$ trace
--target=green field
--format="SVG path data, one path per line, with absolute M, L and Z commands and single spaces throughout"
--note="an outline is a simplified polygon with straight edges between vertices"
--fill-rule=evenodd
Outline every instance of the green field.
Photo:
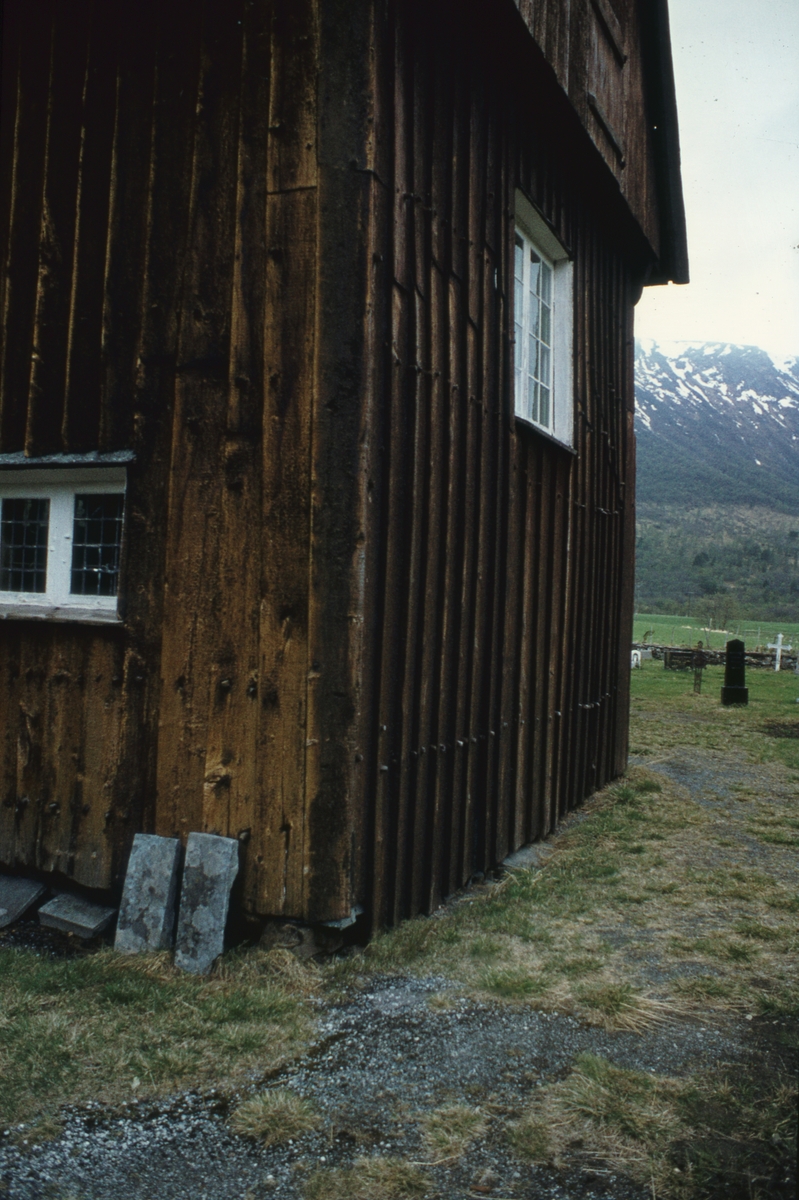
M 786 644 L 799 645 L 799 624 L 787 622 L 759 622 L 755 620 L 736 620 L 730 622 L 727 630 L 708 629 L 700 618 L 676 615 L 637 613 L 634 617 L 633 642 L 641 642 L 646 631 L 653 631 L 646 639 L 649 643 L 662 645 L 683 646 L 695 645 L 698 640 L 715 649 L 720 649 L 730 637 L 740 637 L 745 641 L 747 648 L 753 650 L 759 645 L 765 648 L 766 644 L 774 641 L 778 633 L 782 632 Z
M 799 772 L 799 736 L 770 735 L 769 727 L 799 728 L 799 678 L 792 672 L 747 668 L 746 683 L 749 689 L 749 704 L 745 707 L 721 707 L 720 694 L 724 679 L 724 667 L 711 665 L 703 673 L 701 695 L 694 695 L 694 671 L 665 670 L 662 661 L 646 660 L 640 669 L 631 672 L 631 718 L 630 751 L 632 755 L 653 756 L 690 747 L 717 751 L 732 746 L 751 761 L 761 764 L 780 763 L 794 772 Z

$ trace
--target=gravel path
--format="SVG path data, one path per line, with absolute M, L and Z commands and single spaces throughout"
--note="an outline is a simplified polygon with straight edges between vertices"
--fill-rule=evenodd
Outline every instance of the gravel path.
M 443 979 L 382 979 L 371 992 L 320 1014 L 319 1038 L 310 1055 L 274 1079 L 311 1099 L 327 1120 L 324 1132 L 305 1136 L 296 1147 L 260 1149 L 226 1130 L 227 1100 L 218 1094 L 187 1094 L 161 1104 L 135 1103 L 114 1112 L 92 1109 L 68 1114 L 64 1131 L 57 1140 L 33 1148 L 9 1147 L 0 1159 L 8 1200 L 73 1197 L 77 1200 L 148 1200 L 157 1195 L 168 1200 L 241 1200 L 248 1195 L 299 1196 L 298 1160 L 336 1164 L 372 1150 L 418 1161 L 423 1157 L 414 1115 L 445 1103 L 481 1104 L 503 1121 L 523 1106 L 532 1089 L 566 1074 L 576 1054 L 589 1050 L 623 1066 L 674 1075 L 751 1055 L 751 1031 L 731 1026 L 726 1031 L 696 1024 L 655 1028 L 644 1035 L 600 1032 L 563 1015 L 476 1003 L 453 995 L 451 1007 L 439 1007 L 449 985 Z M 576 1172 L 572 1178 L 517 1163 L 492 1132 L 455 1167 L 437 1172 L 442 1197 L 462 1197 L 488 1169 L 497 1177 L 491 1195 L 522 1197 L 637 1197 L 650 1194 L 594 1170 Z

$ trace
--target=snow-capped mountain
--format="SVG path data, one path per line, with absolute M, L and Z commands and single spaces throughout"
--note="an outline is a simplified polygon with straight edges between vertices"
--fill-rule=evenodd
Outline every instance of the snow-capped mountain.
M 646 341 L 636 344 L 636 428 L 638 443 L 638 496 L 641 503 L 665 503 L 696 506 L 705 503 L 754 505 L 799 512 L 799 359 L 777 360 L 758 348 L 717 343 L 657 343 Z

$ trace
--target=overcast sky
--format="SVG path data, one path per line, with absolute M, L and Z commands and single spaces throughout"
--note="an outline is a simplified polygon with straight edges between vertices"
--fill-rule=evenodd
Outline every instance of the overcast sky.
M 647 287 L 636 311 L 636 336 L 659 340 L 709 340 L 758 345 L 777 355 L 799 355 L 799 0 L 670 0 L 671 33 L 679 118 L 691 282 L 688 286 Z

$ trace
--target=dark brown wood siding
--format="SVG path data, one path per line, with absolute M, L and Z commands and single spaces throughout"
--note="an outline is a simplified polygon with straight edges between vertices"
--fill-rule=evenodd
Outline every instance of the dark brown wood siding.
M 370 685 L 375 708 L 364 716 L 362 743 L 369 748 L 364 804 L 374 811 L 373 864 L 362 895 L 377 925 L 434 907 L 444 896 L 518 847 L 549 832 L 564 814 L 625 768 L 626 759 L 634 504 L 631 353 L 634 282 L 640 261 L 625 243 L 624 224 L 593 192 L 585 165 L 563 153 L 557 109 L 543 116 L 489 37 L 481 42 L 421 5 L 396 3 L 387 12 L 376 73 L 377 106 L 384 115 L 384 136 L 370 164 L 375 177 L 373 252 L 368 313 L 381 321 L 372 341 L 386 348 L 366 401 L 372 453 L 369 482 L 372 509 L 367 539 L 367 577 L 378 602 Z M 511 390 L 513 213 L 517 186 L 537 206 L 573 256 L 575 280 L 575 454 L 514 419 Z
M 125 624 L 113 629 L 12 620 L 0 625 L 0 720 L 2 728 L 0 862 L 56 871 L 90 887 L 118 887 L 132 834 L 142 828 L 173 836 L 204 829 L 240 839 L 243 854 L 236 899 L 251 911 L 335 919 L 351 911 L 355 858 L 363 858 L 362 814 L 351 811 L 352 643 L 361 636 L 362 614 L 351 612 L 350 568 L 358 516 L 365 279 L 371 177 L 350 166 L 374 131 L 370 122 L 371 7 L 313 0 L 246 0 L 128 4 L 120 0 L 10 0 L 5 4 L 0 179 L 1 259 L 0 454 L 131 450 L 120 608 Z
M 376 925 L 422 910 L 554 823 L 625 765 L 633 552 L 632 307 L 646 243 L 587 133 L 569 120 L 538 60 L 502 43 L 502 22 L 483 44 L 443 0 L 238 0 L 144 4 L 6 0 L 0 132 L 0 453 L 131 449 L 119 627 L 0 623 L 0 862 L 60 872 L 89 887 L 117 887 L 133 831 L 142 828 L 169 835 L 205 829 L 241 839 L 238 899 L 249 912 L 335 920 L 362 904 Z M 575 258 L 575 454 L 514 421 L 510 391 L 512 206 L 520 186 Z M 511 0 L 497 0 L 497 10 L 520 20 Z

